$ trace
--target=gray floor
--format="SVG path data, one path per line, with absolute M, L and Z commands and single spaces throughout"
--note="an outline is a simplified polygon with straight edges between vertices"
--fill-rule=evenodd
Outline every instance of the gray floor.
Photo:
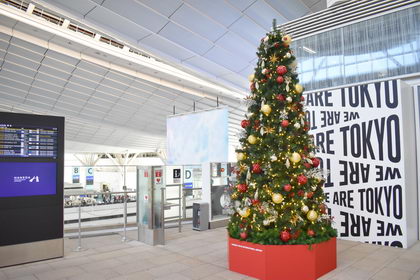
M 38 280 L 71 279 L 79 280 L 114 279 L 168 279 L 172 280 L 195 279 L 252 279 L 227 270 L 226 230 L 222 228 L 203 232 L 193 231 L 189 228 L 184 228 L 182 233 L 178 233 L 176 229 L 167 230 L 167 245 L 153 247 L 145 245 L 136 241 L 121 243 L 121 236 L 116 234 L 105 236 L 84 238 L 82 245 L 89 249 L 80 253 L 71 251 L 77 246 L 77 241 L 73 239 L 66 239 L 65 244 L 66 253 L 64 258 L 17 266 L 0 269 L 0 279 Z M 338 268 L 320 279 L 341 280 L 355 279 L 353 280 L 372 279 L 391 280 L 420 279 L 420 243 L 407 250 L 340 240 L 338 244 Z M 135 239 L 136 232 L 129 232 L 130 238 Z

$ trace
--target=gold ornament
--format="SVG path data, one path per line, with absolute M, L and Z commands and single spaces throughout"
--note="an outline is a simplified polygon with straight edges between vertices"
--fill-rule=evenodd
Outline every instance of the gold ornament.
M 239 167 L 240 172 L 244 172 L 244 171 L 248 170 L 248 169 L 247 165 L 244 164 L 240 164 Z
M 244 153 L 237 153 L 237 160 L 239 161 L 247 159 L 246 158 L 246 154 Z
M 247 138 L 247 139 L 250 144 L 255 144 L 257 142 L 257 138 L 255 136 L 251 135 Z
M 290 156 L 290 161 L 292 161 L 294 163 L 298 163 L 301 159 L 301 157 L 299 153 L 295 152 Z
M 307 219 L 313 222 L 314 221 L 318 218 L 318 215 L 316 211 L 312 210 L 310 210 L 307 214 Z
M 270 62 L 274 63 L 278 61 L 278 57 L 274 54 L 275 55 L 271 55 L 269 59 L 270 59 Z
M 248 217 L 249 216 L 251 212 L 249 208 L 243 208 L 245 209 L 240 209 L 238 212 L 241 217 L 244 218 Z
M 261 106 L 261 110 L 264 114 L 264 115 L 268 116 L 271 112 L 272 110 L 270 106 L 266 104 Z
M 303 213 L 307 213 L 309 210 L 308 206 L 307 205 L 303 205 L 301 208 L 301 210 Z
M 289 65 L 292 69 L 294 72 L 296 69 L 298 64 L 296 59 L 292 61 Z
M 254 81 L 255 75 L 254 74 L 250 74 L 248 77 L 249 82 L 253 82 Z
M 272 196 L 272 201 L 277 204 L 281 203 L 283 201 L 283 197 L 282 194 L 278 193 L 273 193 Z
M 266 129 L 265 127 L 265 132 L 268 133 L 274 133 L 275 131 L 275 129 L 271 127 L 267 127 Z
M 284 36 L 283 36 L 282 40 L 285 44 L 290 45 L 290 44 L 292 41 L 292 39 L 290 35 L 286 35 Z
M 295 227 L 298 220 L 299 220 L 299 216 L 298 215 L 294 215 L 291 219 L 290 223 L 291 222 Z
M 303 92 L 303 89 L 302 85 L 298 84 L 296 84 L 295 87 L 295 91 L 299 94 Z

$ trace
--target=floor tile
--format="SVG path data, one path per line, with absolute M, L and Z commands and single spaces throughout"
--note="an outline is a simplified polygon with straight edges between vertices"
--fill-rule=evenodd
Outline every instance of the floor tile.
M 0 280 L 128 280 L 185 280 L 198 279 L 209 280 L 216 279 L 221 280 L 254 279 L 250 277 L 229 271 L 227 254 L 226 229 L 217 229 L 201 232 L 193 231 L 189 228 L 184 228 L 180 234 L 176 229 L 171 229 L 166 232 L 167 246 L 149 246 L 134 240 L 125 243 L 121 242 L 121 236 L 115 234 L 82 239 L 83 245 L 90 248 L 86 251 L 78 252 L 72 251 L 77 244 L 77 240 L 65 239 L 65 257 L 61 258 L 0 269 Z M 338 268 L 317 280 L 409 280 L 420 280 L 420 241 L 409 249 L 393 248 L 350 241 L 338 240 L 337 245 Z M 130 233 L 135 237 L 137 233 Z
M 389 268 L 385 268 L 381 270 L 370 279 L 375 280 L 408 280 L 412 277 L 414 273 L 408 272 L 401 270 Z

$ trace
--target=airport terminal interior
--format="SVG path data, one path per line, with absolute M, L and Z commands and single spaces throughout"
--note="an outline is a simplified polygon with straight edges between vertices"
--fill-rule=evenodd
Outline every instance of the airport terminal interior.
M 195 279 L 334 280 L 420 280 L 420 0 L 26 0 L 0 0 L 0 280 L 158 279 L 181 280 Z

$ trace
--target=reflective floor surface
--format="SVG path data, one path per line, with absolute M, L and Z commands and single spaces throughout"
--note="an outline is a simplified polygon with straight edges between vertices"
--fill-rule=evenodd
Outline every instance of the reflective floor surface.
M 57 259 L 0 269 L 0 280 L 10 279 L 29 280 L 45 280 L 66 279 L 70 280 L 129 279 L 137 280 L 160 279 L 178 280 L 191 279 L 226 279 L 230 280 L 251 278 L 227 270 L 227 254 L 226 229 L 222 228 L 201 232 L 194 231 L 189 227 L 184 227 L 182 233 L 178 233 L 177 229 L 171 229 L 167 231 L 167 245 L 152 247 L 136 241 L 136 231 L 129 231 L 128 236 L 132 240 L 125 243 L 121 242 L 121 235 L 115 234 L 110 235 L 84 238 L 82 244 L 87 250 L 80 252 L 72 252 L 77 246 L 77 239 L 65 239 L 65 258 Z M 357 280 L 370 279 L 391 280 L 420 279 L 420 242 L 408 250 L 339 240 L 338 245 L 338 269 L 319 279 L 326 280 Z

